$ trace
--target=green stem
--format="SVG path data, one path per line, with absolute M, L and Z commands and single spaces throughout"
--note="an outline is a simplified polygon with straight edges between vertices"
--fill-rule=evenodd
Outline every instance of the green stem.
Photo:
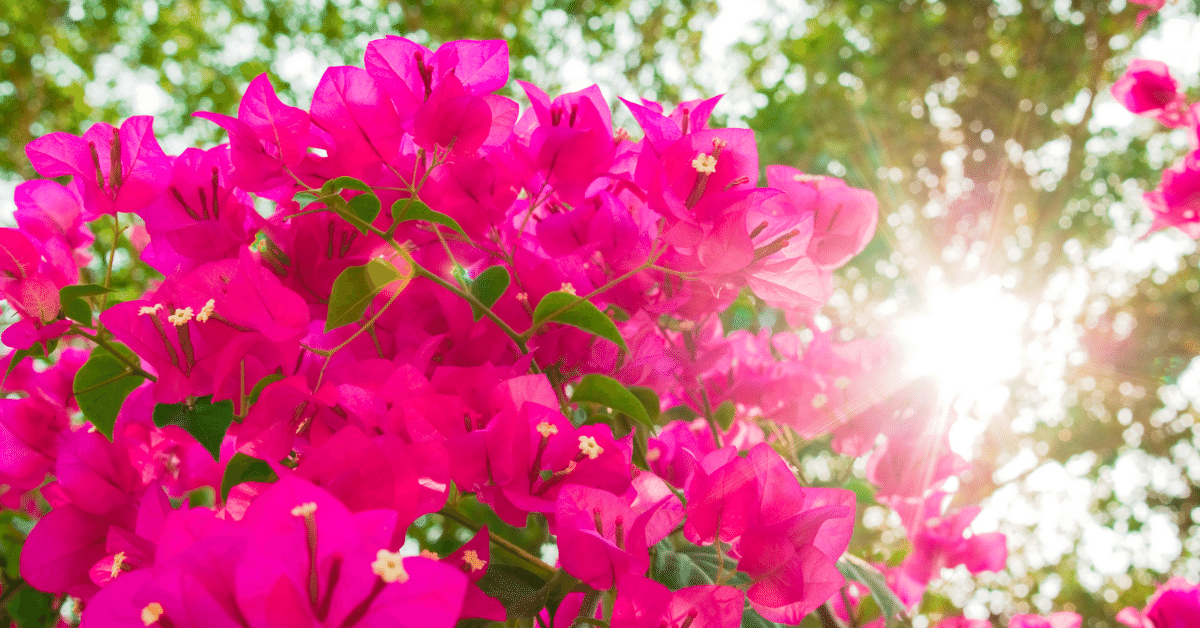
M 661 251 L 653 254 L 644 263 L 608 282 L 584 296 L 577 296 L 574 300 L 544 317 L 539 321 L 533 321 L 529 329 L 522 333 L 521 337 L 525 340 L 531 338 L 541 326 L 563 313 L 570 310 L 583 302 L 591 299 L 605 292 L 620 283 L 642 271 L 652 266 L 661 254 Z
M 477 307 L 488 318 L 498 325 L 502 331 L 512 339 L 523 355 L 528 353 L 526 338 L 514 330 L 489 307 L 480 302 L 473 294 L 469 293 L 441 278 L 418 263 L 413 261 L 414 272 L 416 276 L 426 277 L 438 285 L 454 293 Z

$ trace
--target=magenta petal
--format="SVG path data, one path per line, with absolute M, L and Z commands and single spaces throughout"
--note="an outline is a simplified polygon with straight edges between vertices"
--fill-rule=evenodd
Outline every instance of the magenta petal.
M 327 69 L 315 91 L 311 107 L 312 121 L 331 135 L 336 145 L 336 153 L 344 168 L 352 172 L 369 163 L 390 161 L 397 153 L 403 133 L 398 115 L 391 102 L 367 72 L 355 67 L 340 66 Z
M 265 72 L 252 80 L 247 87 L 240 104 L 238 119 L 248 125 L 269 148 L 274 150 L 284 166 L 295 167 L 306 154 L 310 120 L 308 114 L 301 109 L 284 105 L 279 99 Z
M 110 522 L 70 505 L 55 508 L 38 522 L 28 536 L 21 554 L 21 576 L 32 586 L 42 591 L 86 595 L 98 589 L 89 578 L 90 567 L 106 555 L 105 543 Z
M 832 560 L 814 548 L 800 554 L 767 579 L 759 581 L 747 590 L 747 596 L 753 608 L 767 620 L 790 625 L 797 624 L 807 615 L 827 600 L 845 584 L 845 579 Z

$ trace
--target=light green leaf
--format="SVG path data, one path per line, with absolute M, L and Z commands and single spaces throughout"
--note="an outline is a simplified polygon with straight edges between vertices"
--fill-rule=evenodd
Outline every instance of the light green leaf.
M 552 321 L 570 325 L 597 335 L 612 341 L 623 350 L 628 351 L 628 347 L 613 321 L 589 301 L 577 301 L 577 296 L 564 292 L 556 291 L 547 294 L 536 306 L 533 317 L 533 324 L 538 325 L 547 321 Z
M 325 327 L 326 332 L 361 320 L 366 310 L 378 293 L 386 287 L 393 286 L 399 290 L 404 288 L 413 276 L 412 266 L 406 260 L 402 260 L 403 270 L 384 258 L 373 258 L 366 265 L 347 268 L 334 280 Z
M 584 376 L 575 388 L 571 398 L 572 403 L 589 402 L 598 403 L 628 415 L 647 426 L 652 424 L 645 407 L 639 398 L 618 381 L 610 377 L 599 374 L 589 374 Z
M 870 590 L 872 596 L 880 608 L 889 628 L 903 625 L 903 621 L 899 618 L 905 611 L 904 605 L 894 592 L 887 585 L 883 574 L 866 562 L 854 556 L 848 554 L 842 556 L 836 563 L 837 567 L 846 578 L 864 585 Z

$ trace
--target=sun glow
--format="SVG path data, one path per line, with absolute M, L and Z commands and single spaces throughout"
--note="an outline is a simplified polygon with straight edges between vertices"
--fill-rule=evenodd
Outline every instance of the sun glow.
M 933 376 L 942 387 L 944 394 L 968 401 L 981 401 L 993 397 L 1003 383 L 1019 375 L 1022 369 L 1025 345 L 1023 333 L 1029 314 L 1028 306 L 1002 287 L 999 276 L 958 288 L 952 288 L 940 282 L 928 287 L 927 310 L 898 321 L 896 331 L 906 352 L 905 374 L 910 377 Z

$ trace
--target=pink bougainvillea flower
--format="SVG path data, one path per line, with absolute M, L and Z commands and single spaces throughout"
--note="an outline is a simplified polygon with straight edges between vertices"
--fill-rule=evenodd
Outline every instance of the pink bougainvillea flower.
M 284 105 L 277 96 L 265 72 L 252 80 L 243 95 L 236 118 L 209 112 L 198 112 L 193 115 L 212 121 L 229 132 L 231 156 L 236 186 L 250 192 L 261 193 L 281 186 L 290 187 L 294 182 L 284 169 L 297 167 L 305 156 L 310 143 L 310 115 L 301 109 Z
M 1177 83 L 1164 62 L 1145 59 L 1136 59 L 1131 61 L 1124 75 L 1113 84 L 1112 91 L 1113 96 L 1130 111 L 1136 114 L 1154 117 L 1166 126 L 1178 127 L 1190 124 L 1185 95 L 1180 91 Z
M 1051 613 L 1045 616 L 1030 614 L 1021 614 L 1013 616 L 1009 623 L 1008 628 L 1079 628 L 1082 624 L 1082 618 L 1078 613 L 1064 611 Z
M 232 169 L 229 146 L 223 145 L 206 151 L 190 148 L 174 160 L 170 182 L 166 193 L 138 215 L 143 218 L 151 242 L 142 252 L 142 259 L 167 276 L 185 273 L 206 262 L 224 259 L 237 259 L 240 250 L 253 240 L 253 227 L 249 215 L 253 210 L 249 195 L 233 187 L 229 179 Z
M 1137 18 L 1137 26 L 1140 28 L 1148 17 L 1160 11 L 1165 5 L 1167 0 L 1130 0 L 1134 4 L 1146 6 L 1147 8 L 1139 12 Z
M 62 132 L 50 133 L 28 144 L 25 151 L 36 171 L 45 177 L 73 176 L 75 185 L 81 188 L 85 220 L 119 212 L 136 212 L 146 207 L 164 191 L 169 180 L 170 160 L 163 152 L 153 134 L 151 116 L 135 116 L 126 120 L 119 129 L 105 123 L 94 124 L 81 138 Z
M 1182 162 L 1173 167 L 1164 170 L 1160 184 L 1154 191 L 1147 192 L 1144 196 L 1145 201 L 1154 214 L 1154 221 L 1150 232 L 1170 226 L 1178 227 L 1192 237 L 1200 237 L 1200 149 L 1185 157 Z
M 989 621 L 981 619 L 970 619 L 961 617 L 951 617 L 941 620 L 934 628 L 991 628 L 992 624 Z
M 83 222 L 82 206 L 77 194 L 70 189 L 49 180 L 32 180 L 18 185 L 14 193 L 14 199 L 17 209 L 14 216 L 22 232 L 41 243 L 41 249 L 49 264 L 62 275 L 61 283 L 68 284 L 76 283 L 79 278 L 79 269 L 91 261 L 92 255 L 86 251 L 95 238 Z
M 787 166 L 767 166 L 768 185 L 783 191 L 800 212 L 812 207 L 814 221 L 812 235 L 808 245 L 808 255 L 818 267 L 827 270 L 842 266 L 865 248 L 874 235 L 878 217 L 878 203 L 874 194 L 868 191 L 849 187 L 842 180 L 831 177 L 808 175 Z
M 556 532 L 559 539 L 560 559 L 567 572 L 598 590 L 610 589 L 622 576 L 643 573 L 649 568 L 648 547 L 664 538 L 678 520 L 656 527 L 653 534 L 648 534 L 648 526 L 661 508 L 672 503 L 678 508 L 678 498 L 668 491 L 660 501 L 638 511 L 622 498 L 603 490 L 571 484 L 559 492 L 555 514 Z
M 443 559 L 444 563 L 456 566 L 466 575 L 469 582 L 462 608 L 461 618 L 480 618 L 503 622 L 507 616 L 506 611 L 500 601 L 487 595 L 479 588 L 478 583 L 484 576 L 490 563 L 490 549 L 488 528 L 485 524 L 474 536 L 454 552 Z
M 1195 623 L 1196 619 L 1200 617 L 1200 587 L 1181 577 L 1173 577 L 1160 586 L 1147 602 L 1145 608 L 1140 611 L 1131 607 L 1126 607 L 1116 616 L 1117 620 L 1132 628 L 1187 628 Z

